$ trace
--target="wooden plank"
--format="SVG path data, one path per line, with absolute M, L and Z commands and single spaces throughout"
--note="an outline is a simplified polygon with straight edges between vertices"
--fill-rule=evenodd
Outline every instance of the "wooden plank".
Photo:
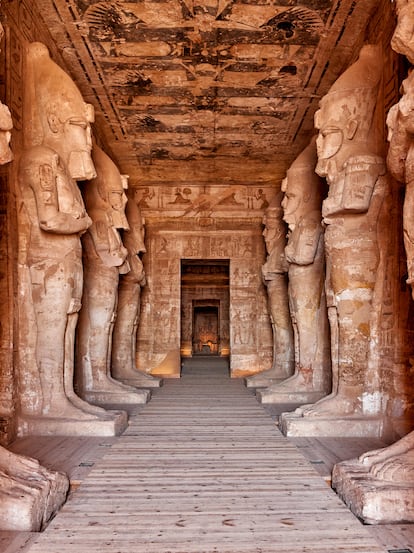
M 197 369 L 184 374 L 181 380 L 167 380 L 145 408 L 131 417 L 130 425 L 124 435 L 115 439 L 101 456 L 96 444 L 86 451 L 79 445 L 74 454 L 77 459 L 93 458 L 93 466 L 78 488 L 45 531 L 27 543 L 27 553 L 213 553 L 334 553 L 382 553 L 386 551 L 373 535 L 355 518 L 294 444 L 280 433 L 272 419 L 243 384 L 218 371 Z M 329 464 L 335 458 L 334 445 L 308 448 L 312 455 L 325 454 Z M 60 453 L 69 445 L 56 443 Z M 54 462 L 58 462 L 59 453 L 55 455 Z

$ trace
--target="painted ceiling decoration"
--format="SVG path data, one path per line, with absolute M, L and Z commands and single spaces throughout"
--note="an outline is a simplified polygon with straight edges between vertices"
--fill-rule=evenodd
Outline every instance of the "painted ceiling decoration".
M 194 186 L 266 185 L 279 183 L 288 167 L 313 134 L 313 115 L 320 99 L 337 77 L 356 57 L 363 40 L 363 32 L 376 5 L 375 0 L 145 0 L 130 1 L 39 0 L 45 20 L 86 100 L 95 106 L 98 121 L 104 124 L 104 141 L 123 172 L 129 174 L 131 186 L 168 186 L 175 192 L 177 187 Z

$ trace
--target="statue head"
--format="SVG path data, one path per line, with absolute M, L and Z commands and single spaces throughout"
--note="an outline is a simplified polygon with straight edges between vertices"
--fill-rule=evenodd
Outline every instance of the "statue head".
M 396 0 L 397 24 L 391 42 L 392 48 L 398 53 L 407 57 L 411 64 L 414 64 L 414 0 Z
M 267 252 L 270 254 L 273 250 L 277 242 L 282 238 L 285 240 L 286 234 L 286 227 L 283 221 L 283 211 L 281 206 L 281 202 L 283 195 L 281 191 L 280 191 L 271 202 L 269 206 L 266 210 L 263 217 L 263 224 L 265 227 L 262 233 L 265 241 Z
M 366 45 L 361 50 L 358 60 L 345 71 L 335 82 L 325 96 L 321 99 L 319 109 L 315 114 L 315 126 L 319 131 L 316 143 L 317 147 L 318 161 L 315 171 L 322 176 L 328 176 L 329 166 L 333 162 L 341 164 L 348 156 L 349 151 L 352 147 L 361 154 L 368 150 L 374 136 L 371 130 L 377 97 L 378 88 L 382 72 L 382 54 L 381 47 L 376 45 Z
M 92 212 L 95 210 L 105 211 L 107 219 L 110 225 L 118 229 L 129 229 L 128 223 L 125 213 L 125 208 L 127 201 L 126 192 L 128 175 L 122 175 L 117 167 L 110 157 L 98 146 L 94 145 L 92 152 L 92 159 L 98 175 L 89 183 L 85 187 L 84 195 L 86 207 L 93 219 Z
M 283 220 L 287 223 L 290 230 L 293 230 L 301 219 L 308 213 L 312 212 L 321 208 L 323 184 L 319 176 L 315 173 L 315 169 L 317 161 L 316 148 L 316 137 L 313 137 L 310 143 L 299 155 L 288 169 L 286 178 L 282 181 L 282 185 L 281 189 L 284 194 L 281 204 L 283 211 Z
M 41 43 L 36 42 L 29 44 L 27 54 L 27 68 L 28 80 L 26 90 L 26 101 L 25 112 L 28 117 L 26 135 L 30 146 L 43 144 L 55 150 L 61 157 L 66 164 L 72 178 L 77 180 L 92 179 L 96 174 L 91 157 L 92 142 L 91 124 L 94 120 L 93 105 L 85 103 L 77 87 L 70 77 L 50 58 L 48 49 Z

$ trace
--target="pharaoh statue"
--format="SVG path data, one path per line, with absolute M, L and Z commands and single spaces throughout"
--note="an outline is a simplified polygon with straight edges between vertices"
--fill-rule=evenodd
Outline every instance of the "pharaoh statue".
M 128 252 L 127 259 L 130 269 L 127 273 L 120 275 L 118 294 L 117 313 L 114 325 L 112 344 L 112 376 L 116 379 L 133 386 L 154 388 L 161 386 L 162 380 L 139 371 L 136 367 L 136 345 L 140 311 L 141 288 L 146 284 L 144 268 L 140 255 L 146 251 L 144 243 L 144 223 L 138 206 L 131 192 L 128 198 L 125 210 L 129 228 L 123 231 L 122 241 Z
M 126 385 L 114 379 L 111 374 L 111 358 L 113 330 L 117 307 L 119 275 L 130 270 L 127 258 L 128 252 L 121 241 L 120 230 L 129 228 L 125 213 L 126 197 L 125 190 L 127 186 L 126 177 L 121 175 L 115 164 L 98 146 L 94 145 L 92 155 L 97 175 L 84 189 L 83 194 L 87 211 L 93 223 L 82 237 L 84 273 L 84 288 L 77 332 L 77 341 L 76 386 L 81 397 L 94 404 L 103 404 L 145 403 L 149 398 L 149 392 Z
M 288 291 L 290 311 L 293 326 L 295 350 L 295 372 L 291 377 L 264 390 L 258 391 L 257 395 L 262 403 L 300 403 L 316 401 L 329 393 L 331 373 L 330 358 L 329 327 L 326 309 L 326 301 L 324 288 L 325 272 L 324 234 L 322 224 L 321 207 L 324 188 L 322 179 L 314 172 L 317 161 L 315 139 L 308 146 L 291 165 L 282 184 L 284 195 L 282 202 L 283 218 L 288 226 L 288 241 L 285 251 L 285 257 L 288 264 Z
M 286 226 L 283 220 L 283 211 L 281 207 L 282 193 L 280 192 L 272 201 L 266 210 L 263 220 L 264 228 L 263 232 L 267 253 L 266 261 L 262 267 L 262 278 L 267 290 L 268 303 L 273 335 L 273 363 L 270 369 L 247 378 L 245 383 L 249 387 L 267 387 L 273 382 L 287 378 L 293 373 L 294 357 L 293 332 L 289 310 L 288 297 L 287 272 L 288 268 L 284 253 L 286 242 Z
M 325 226 L 326 278 L 326 294 L 331 337 L 332 375 L 332 393 L 313 405 L 300 408 L 298 414 L 308 417 L 321 417 L 329 420 L 328 426 L 342 432 L 330 421 L 365 415 L 363 402 L 371 342 L 376 340 L 373 318 L 373 298 L 380 258 L 379 238 L 381 221 L 381 209 L 388 191 L 388 185 L 384 160 L 376 154 L 377 144 L 372 127 L 379 83 L 381 78 L 381 51 L 379 46 L 367 45 L 362 48 L 358 60 L 334 83 L 329 91 L 321 100 L 319 109 L 315 115 L 315 124 L 319 132 L 317 139 L 318 164 L 315 171 L 326 178 L 329 189 L 328 196 L 322 203 L 322 215 Z
M 40 383 L 41 394 L 38 411 L 35 415 L 25 413 L 20 420 L 20 431 L 29 433 L 96 434 L 112 435 L 126 427 L 126 412 L 108 412 L 87 403 L 75 394 L 73 386 L 74 362 L 74 337 L 81 302 L 83 278 L 82 255 L 80 237 L 93 223 L 87 213 L 76 180 L 89 180 L 96 175 L 91 155 L 91 123 L 93 119 L 93 107 L 84 102 L 77 87 L 66 73 L 51 60 L 47 49 L 42 43 L 33 43 L 28 46 L 26 70 L 25 116 L 28 124 L 25 134 L 26 146 L 20 161 L 19 182 L 24 210 L 27 218 L 27 250 L 25 262 L 29 270 L 32 301 L 35 318 L 35 357 Z
M 387 523 L 414 522 L 414 508 L 412 499 L 414 492 L 414 430 L 386 448 L 367 452 L 358 459 L 340 463 L 334 467 L 333 484 L 346 503 L 350 505 L 351 509 L 367 523 Z M 390 171 L 397 180 L 405 184 L 405 197 L 403 211 L 404 243 L 407 255 L 408 281 L 413 291 L 414 275 L 414 98 L 414 71 L 411 71 L 402 84 L 402 96 L 399 102 L 391 108 L 387 120 L 390 142 L 387 159 L 387 164 Z M 410 63 L 414 65 L 414 0 L 397 0 L 396 4 L 398 21 L 391 43 L 396 52 L 406 56 Z
M 69 485 L 68 478 L 62 473 L 51 471 L 41 466 L 37 460 L 15 454 L 0 445 L 0 531 L 39 531 L 65 500 Z M 10 146 L 11 131 L 13 126 L 10 112 L 7 106 L 0 102 L 0 166 L 13 160 L 13 156 Z M 0 35 L 3 36 L 3 29 L 0 23 Z

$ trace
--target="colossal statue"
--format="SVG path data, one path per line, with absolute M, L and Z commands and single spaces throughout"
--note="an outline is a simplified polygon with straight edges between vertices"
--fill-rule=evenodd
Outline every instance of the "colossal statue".
M 60 507 L 65 500 L 69 486 L 69 479 L 62 473 L 51 471 L 41 466 L 37 460 L 15 454 L 0 446 L 0 530 L 7 531 L 25 531 L 30 532 L 39 531 Z M 11 131 L 13 127 L 12 119 L 8 107 L 0 102 L 0 164 L 3 165 L 13 160 L 13 154 L 10 147 Z M 0 38 L 3 34 L 3 29 L 0 23 Z
M 25 130 L 26 147 L 21 157 L 19 169 L 19 182 L 24 209 L 28 221 L 26 236 L 27 250 L 25 262 L 29 270 L 32 302 L 35 316 L 35 355 L 41 390 L 38 412 L 33 416 L 23 416 L 20 425 L 20 432 L 73 434 L 92 433 L 110 435 L 125 428 L 127 413 L 106 411 L 84 402 L 73 390 L 74 361 L 74 337 L 81 302 L 83 275 L 80 237 L 92 223 L 87 213 L 76 180 L 89 180 L 96 175 L 91 155 L 91 123 L 93 119 L 93 107 L 84 102 L 77 87 L 66 73 L 51 60 L 47 49 L 41 42 L 28 45 L 27 62 L 27 83 L 25 101 L 25 115 L 29 126 Z
M 125 213 L 126 198 L 125 191 L 127 185 L 125 176 L 122 176 L 114 163 L 100 148 L 95 145 L 92 152 L 93 161 L 98 174 L 85 188 L 83 194 L 86 207 L 93 223 L 82 237 L 84 272 L 84 288 L 77 332 L 77 344 L 76 383 L 80 396 L 94 404 L 145 403 L 149 398 L 149 392 L 145 390 L 138 390 L 115 380 L 111 374 L 111 355 L 113 328 L 116 315 L 119 277 L 120 273 L 127 273 L 130 269 L 127 259 L 128 252 L 122 243 L 119 230 L 129 228 Z
M 268 303 L 273 335 L 273 364 L 271 369 L 250 377 L 246 379 L 246 386 L 251 387 L 266 387 L 275 381 L 287 378 L 293 373 L 294 363 L 294 353 L 293 332 L 289 310 L 288 298 L 287 275 L 288 268 L 284 253 L 286 242 L 286 226 L 283 220 L 283 211 L 281 207 L 282 193 L 280 192 L 273 200 L 265 212 L 263 223 L 265 227 L 263 231 L 267 253 L 266 261 L 262 267 L 262 279 L 267 289 Z
M 333 376 L 332 393 L 312 406 L 303 409 L 303 416 L 344 417 L 363 414 L 363 399 L 366 369 L 368 365 L 370 341 L 375 340 L 371 322 L 373 297 L 380 257 L 379 238 L 380 213 L 387 190 L 387 180 L 384 160 L 376 154 L 377 146 L 372 128 L 373 118 L 381 72 L 381 48 L 373 45 L 367 45 L 362 48 L 358 59 L 334 84 L 321 101 L 319 110 L 315 113 L 315 124 L 319 132 L 317 140 L 318 161 L 316 171 L 320 175 L 326 177 L 329 188 L 328 196 L 322 204 L 322 213 L 325 226 L 325 243 L 327 271 L 326 286 L 328 312 L 331 332 L 331 348 Z
M 360 458 L 340 463 L 334 467 L 333 478 L 333 485 L 353 511 L 367 523 L 389 523 L 414 522 L 414 506 L 412 500 L 414 492 L 414 432 L 411 432 L 390 446 L 362 454 Z M 405 184 L 405 196 L 403 210 L 404 243 L 407 256 L 408 280 L 414 297 L 414 167 L 414 73 L 412 70 L 402 84 L 402 96 L 399 102 L 391 108 L 387 118 L 390 143 L 387 158 L 387 165 L 392 175 L 399 181 Z M 396 4 L 398 21 L 391 43 L 396 52 L 406 56 L 410 63 L 414 65 L 414 0 L 397 0 Z
M 112 346 L 112 376 L 124 383 L 139 387 L 159 387 L 163 380 L 138 371 L 135 358 L 137 334 L 140 312 L 140 306 L 141 288 L 146 284 L 144 268 L 139 254 L 146 252 L 144 241 L 144 223 L 133 193 L 130 192 L 125 210 L 129 228 L 124 230 L 122 238 L 123 243 L 128 252 L 127 259 L 130 269 L 127 273 L 120 275 L 118 294 L 117 314 L 114 324 Z
M 324 237 L 322 224 L 321 207 L 324 188 L 322 179 L 314 172 L 317 161 L 315 139 L 308 146 L 290 166 L 282 185 L 284 195 L 282 206 L 284 213 L 283 218 L 289 229 L 285 257 L 288 264 L 288 291 L 290 310 L 293 325 L 295 345 L 295 372 L 292 377 L 258 392 L 258 397 L 262 403 L 300 403 L 316 401 L 330 392 L 331 377 L 329 333 L 324 286 L 325 273 Z

